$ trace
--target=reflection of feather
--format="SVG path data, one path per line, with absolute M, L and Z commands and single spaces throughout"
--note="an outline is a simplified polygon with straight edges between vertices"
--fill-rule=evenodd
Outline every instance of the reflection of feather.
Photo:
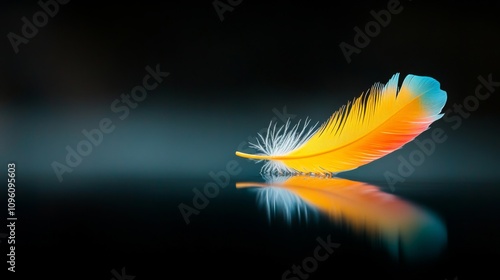
M 236 184 L 237 188 L 251 187 L 254 192 L 256 190 L 258 206 L 266 211 L 269 223 L 282 219 L 289 225 L 294 221 L 309 223 L 310 218 L 316 218 L 318 213 L 314 207 L 311 207 L 306 203 L 297 195 L 282 187 L 292 176 L 281 176 L 263 175 L 265 183 L 252 182 L 250 183 L 241 182 Z
M 266 208 L 269 221 L 283 217 L 288 224 L 292 224 L 292 221 L 301 220 L 308 222 L 310 217 L 316 217 L 317 212 L 325 214 L 334 222 L 345 225 L 355 232 L 368 234 L 376 242 L 382 242 L 390 253 L 397 258 L 402 253 L 408 261 L 428 260 L 438 255 L 447 244 L 447 229 L 439 218 L 432 213 L 389 193 L 382 192 L 377 186 L 335 177 L 331 178 L 316 176 L 297 175 L 293 176 L 265 177 L 266 182 L 236 182 L 236 188 L 247 188 L 256 187 L 258 203 Z
M 403 146 L 428 128 L 431 123 L 442 117 L 441 111 L 447 99 L 446 92 L 440 89 L 440 84 L 432 78 L 409 75 L 405 78 L 399 91 L 397 86 L 399 74 L 395 74 L 385 86 L 377 83 L 372 87 L 370 91 L 342 107 L 329 118 L 323 125 L 316 129 L 308 127 L 309 121 L 304 122 L 300 129 L 300 123 L 292 127 L 288 121 L 282 128 L 270 125 L 265 136 L 260 135 L 256 143 L 250 145 L 260 152 L 255 155 L 237 152 L 238 156 L 256 160 L 268 160 L 263 167 L 263 172 L 292 172 L 317 173 L 321 174 L 341 172 L 354 169 L 382 157 Z
M 267 214 L 268 222 L 271 223 L 279 219 L 283 219 L 289 226 L 295 221 L 308 223 L 310 219 L 316 218 L 318 213 L 315 208 L 311 207 L 295 194 L 283 188 L 277 187 L 270 185 L 264 188 L 258 188 L 254 189 L 257 193 L 257 200 L 259 207 L 264 209 Z

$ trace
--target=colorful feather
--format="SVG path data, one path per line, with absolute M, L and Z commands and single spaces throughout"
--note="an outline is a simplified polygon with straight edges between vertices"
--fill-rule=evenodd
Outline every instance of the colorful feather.
M 302 126 L 299 123 L 292 127 L 289 122 L 280 128 L 270 124 L 265 136 L 259 135 L 256 143 L 250 143 L 250 147 L 257 150 L 258 154 L 251 154 L 236 152 L 237 156 L 260 161 L 267 160 L 266 164 L 262 168 L 263 173 L 307 173 L 324 174 L 337 173 L 354 169 L 387 155 L 410 141 L 429 128 L 430 124 L 442 117 L 441 111 L 445 104 L 447 97 L 446 92 L 440 89 L 440 84 L 434 78 L 411 75 L 407 75 L 398 91 L 398 80 L 399 74 L 395 74 L 386 85 L 377 83 L 368 91 L 339 109 L 325 123 L 315 130 L 315 125 L 308 129 L 310 121 L 306 120 Z

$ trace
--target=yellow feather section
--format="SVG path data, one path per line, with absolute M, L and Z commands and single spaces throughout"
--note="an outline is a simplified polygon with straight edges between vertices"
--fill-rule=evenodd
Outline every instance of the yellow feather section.
M 307 173 L 336 173 L 354 169 L 379 158 L 399 148 L 413 139 L 428 128 L 430 124 L 441 117 L 440 112 L 446 101 L 446 93 L 439 89 L 439 83 L 431 78 L 408 75 L 398 93 L 398 74 L 395 74 L 386 86 L 375 84 L 370 90 L 338 110 L 300 146 L 285 154 L 272 155 L 251 155 L 237 152 L 237 156 L 261 160 L 269 160 L 288 170 Z

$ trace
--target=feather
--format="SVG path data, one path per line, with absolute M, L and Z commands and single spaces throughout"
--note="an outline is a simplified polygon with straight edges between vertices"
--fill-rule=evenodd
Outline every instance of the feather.
M 430 124 L 442 117 L 441 111 L 446 102 L 447 96 L 445 91 L 441 90 L 439 82 L 432 78 L 428 77 L 409 75 L 405 78 L 400 89 L 398 89 L 398 80 L 399 74 L 395 74 L 385 86 L 379 83 L 374 84 L 370 90 L 338 110 L 325 122 L 319 127 L 309 126 L 310 120 L 291 126 L 289 121 L 279 129 L 270 122 L 266 136 L 259 134 L 256 143 L 250 143 L 250 147 L 257 150 L 258 154 L 249 154 L 236 151 L 236 155 L 242 157 L 259 161 L 267 160 L 262 169 L 262 173 L 297 173 L 334 174 L 354 169 L 380 158 L 400 148 L 407 143 L 429 128 Z

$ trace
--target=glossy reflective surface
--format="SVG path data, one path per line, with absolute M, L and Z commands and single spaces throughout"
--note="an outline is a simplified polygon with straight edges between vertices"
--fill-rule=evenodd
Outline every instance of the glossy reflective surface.
M 178 208 L 181 203 L 192 206 L 196 189 L 203 193 L 204 187 L 213 180 L 209 177 L 168 180 L 97 178 L 93 180 L 69 180 L 64 186 L 47 184 L 41 178 L 38 182 L 21 180 L 19 184 L 30 187 L 19 188 L 19 216 L 21 222 L 18 231 L 18 265 L 27 264 L 34 270 L 42 270 L 56 264 L 58 269 L 50 273 L 61 279 L 78 271 L 80 278 L 112 278 L 111 270 L 126 267 L 127 273 L 145 279 L 155 279 L 161 275 L 172 276 L 173 271 L 180 271 L 185 278 L 213 277 L 243 279 L 281 279 L 284 273 L 313 255 L 319 239 L 341 244 L 326 260 L 318 263 L 317 269 L 309 274 L 310 279 L 364 279 L 368 278 L 403 279 L 466 279 L 468 275 L 480 277 L 496 270 L 488 262 L 498 258 L 500 229 L 498 196 L 499 192 L 494 183 L 422 182 L 408 180 L 393 192 L 385 184 L 374 184 L 338 178 L 276 178 L 271 181 L 243 173 L 234 177 L 196 214 L 191 214 L 188 226 Z

